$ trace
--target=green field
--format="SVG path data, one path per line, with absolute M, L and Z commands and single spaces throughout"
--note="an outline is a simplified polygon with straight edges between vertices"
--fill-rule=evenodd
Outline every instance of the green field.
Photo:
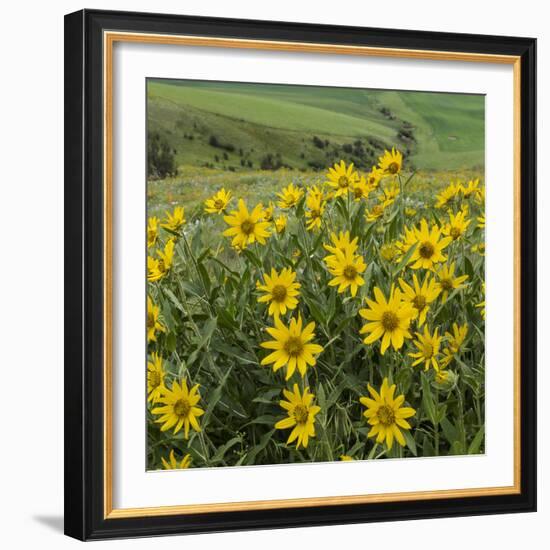
M 160 134 L 174 151 L 178 168 L 188 166 L 240 172 L 261 169 L 269 155 L 276 163 L 292 170 L 320 170 L 341 158 L 353 162 L 362 170 L 368 170 L 383 150 L 394 145 L 404 152 L 409 168 L 428 170 L 445 170 L 484 169 L 484 96 L 475 95 L 389 91 L 341 88 L 189 81 L 148 80 L 148 131 Z

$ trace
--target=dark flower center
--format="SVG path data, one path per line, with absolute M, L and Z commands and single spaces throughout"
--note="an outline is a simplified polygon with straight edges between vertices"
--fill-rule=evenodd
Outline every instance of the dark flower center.
M 413 304 L 415 308 L 421 311 L 426 307 L 426 299 L 424 296 L 420 295 L 416 295 L 413 300 Z
M 174 413 L 176 416 L 183 417 L 187 417 L 190 411 L 191 407 L 189 401 L 185 399 L 179 399 L 174 403 L 173 407 Z
M 423 242 L 419 248 L 419 252 L 420 256 L 426 259 L 427 259 L 431 258 L 434 254 L 435 250 L 433 245 L 431 242 L 427 241 Z
M 381 322 L 385 330 L 389 332 L 394 331 L 398 327 L 399 323 L 399 319 L 395 313 L 391 311 L 387 311 L 382 314 Z
M 431 343 L 424 343 L 423 349 L 423 353 L 425 358 L 430 358 L 432 357 L 434 353 L 434 349 Z
M 394 424 L 395 420 L 395 414 L 393 409 L 386 405 L 382 405 L 378 410 L 377 415 L 380 422 L 382 424 L 385 426 L 389 426 Z
M 347 265 L 343 270 L 343 275 L 346 279 L 350 280 L 354 280 L 357 275 L 357 269 L 352 265 Z
M 295 406 L 293 414 L 295 419 L 298 424 L 304 424 L 307 422 L 308 416 L 308 410 L 304 405 L 300 404 L 299 404 Z
M 246 235 L 250 235 L 254 230 L 255 225 L 251 220 L 247 219 L 241 223 L 241 231 Z
M 214 203 L 214 205 L 215 209 L 219 210 L 223 209 L 223 208 L 225 205 L 224 201 L 220 199 L 216 199 Z
M 301 338 L 292 336 L 289 337 L 284 346 L 285 351 L 287 352 L 289 356 L 298 356 L 302 353 L 303 349 L 303 344 Z
M 456 227 L 452 227 L 450 231 L 450 236 L 455 240 L 459 238 L 461 234 L 461 232 L 460 228 Z
M 398 163 L 394 161 L 388 167 L 388 172 L 391 174 L 396 174 L 399 170 L 399 165 Z
M 154 316 L 152 312 L 148 312 L 147 317 L 147 328 L 154 328 L 155 324 L 155 320 Z
M 153 372 L 149 372 L 149 383 L 152 388 L 155 388 L 159 386 L 161 382 L 161 378 L 158 372 L 152 371 Z
M 451 279 L 447 278 L 448 279 L 441 279 L 440 283 L 441 287 L 444 291 L 449 291 L 453 289 L 453 284 Z
M 338 186 L 341 188 L 345 188 L 349 186 L 349 180 L 347 176 L 340 176 L 339 180 L 338 181 Z
M 287 290 L 285 286 L 281 285 L 275 285 L 273 288 L 272 292 L 272 296 L 275 301 L 279 302 L 283 302 L 287 295 Z

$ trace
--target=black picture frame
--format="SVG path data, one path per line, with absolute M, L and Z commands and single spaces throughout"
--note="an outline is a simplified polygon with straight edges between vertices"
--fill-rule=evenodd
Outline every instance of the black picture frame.
M 65 533 L 81 540 L 321 525 L 536 511 L 536 339 L 537 317 L 536 243 L 536 39 L 530 38 L 504 37 L 274 22 L 141 13 L 84 10 L 65 16 Z M 345 45 L 519 56 L 521 66 L 521 149 L 520 315 L 521 343 L 520 347 L 521 491 L 516 494 L 309 507 L 128 518 L 104 518 L 104 391 L 103 368 L 104 320 L 104 289 L 103 130 L 103 30 Z

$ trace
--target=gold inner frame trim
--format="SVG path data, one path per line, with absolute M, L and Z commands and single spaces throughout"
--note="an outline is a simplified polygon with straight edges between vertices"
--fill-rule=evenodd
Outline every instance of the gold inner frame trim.
M 110 519 L 222 512 L 375 503 L 520 494 L 521 487 L 520 377 L 521 373 L 520 354 L 521 335 L 520 330 L 521 304 L 520 281 L 521 250 L 520 246 L 521 208 L 521 117 L 521 71 L 520 57 L 505 55 L 340 45 L 260 40 L 105 31 L 103 36 L 104 106 L 104 349 L 104 519 Z M 112 356 L 112 227 L 113 151 L 112 147 L 113 125 L 113 46 L 118 42 L 245 49 L 345 55 L 504 64 L 513 65 L 514 123 L 514 356 L 514 418 L 513 422 L 514 438 L 514 484 L 510 486 L 356 495 L 251 501 L 119 509 L 113 509 L 112 402 L 113 397 L 112 378 L 113 371 Z

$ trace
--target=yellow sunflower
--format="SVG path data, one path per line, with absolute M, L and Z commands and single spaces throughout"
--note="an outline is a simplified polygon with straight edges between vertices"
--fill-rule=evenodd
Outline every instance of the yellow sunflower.
M 339 164 L 335 163 L 333 167 L 329 168 L 327 175 L 327 179 L 326 184 L 327 184 L 336 190 L 334 195 L 337 197 L 348 193 L 351 185 L 357 181 L 358 175 L 354 168 L 353 163 L 350 163 L 347 167 L 345 162 L 342 159 Z
M 347 252 L 356 253 L 358 246 L 358 238 L 356 237 L 351 240 L 349 231 L 341 232 L 338 234 L 332 232 L 330 237 L 332 242 L 332 245 L 325 244 L 323 245 L 325 249 L 335 255 L 337 251 L 343 252 Z M 325 262 L 327 259 L 325 257 Z
M 445 332 L 445 339 L 447 343 L 447 347 L 443 351 L 444 358 L 440 361 L 443 367 L 447 367 L 453 359 L 455 355 L 459 353 L 466 338 L 468 331 L 468 324 L 460 325 L 453 323 L 452 332 Z
M 370 209 L 365 210 L 365 217 L 368 222 L 374 222 L 381 218 L 385 211 L 386 205 L 382 203 L 373 205 Z
M 154 216 L 148 219 L 147 230 L 147 247 L 150 248 L 156 245 L 158 239 L 159 233 L 159 219 Z
M 309 196 L 319 197 L 317 198 L 322 201 L 326 201 L 329 197 L 325 195 L 325 192 L 320 188 L 316 185 L 314 185 L 307 188 L 308 197 Z
M 481 308 L 480 311 L 481 316 L 485 321 L 485 308 L 486 306 L 485 301 L 485 297 L 482 301 L 475 305 L 476 308 Z M 483 295 L 485 295 L 485 283 L 482 284 Z
M 352 195 L 355 201 L 359 201 L 363 199 L 367 199 L 370 192 L 370 188 L 368 187 L 367 182 L 364 176 L 361 176 L 360 179 L 355 181 L 350 184 Z
M 190 467 L 191 461 L 191 454 L 186 454 L 179 462 L 175 455 L 174 450 L 171 450 L 169 456 L 169 461 L 165 460 L 164 457 L 160 457 L 162 462 L 164 470 L 182 469 L 186 469 Z
M 413 318 L 418 320 L 418 327 L 421 327 L 425 321 L 430 305 L 439 295 L 440 291 L 436 284 L 435 280 L 427 274 L 424 279 L 421 286 L 415 273 L 413 276 L 413 283 L 412 287 L 401 278 L 399 280 L 399 284 L 403 292 L 403 299 L 411 304 L 414 308 L 415 313 Z
M 460 289 L 465 287 L 464 282 L 468 279 L 468 275 L 464 275 L 455 277 L 455 262 L 452 262 L 450 265 L 446 264 L 441 267 L 437 273 L 438 281 L 436 285 L 437 288 L 442 295 L 442 303 L 445 303 L 448 297 L 449 293 L 456 289 Z
M 373 166 L 371 170 L 367 175 L 366 179 L 367 185 L 370 191 L 374 191 L 379 187 L 380 181 L 384 174 L 383 170 L 375 166 Z
M 304 194 L 304 190 L 296 186 L 291 182 L 287 187 L 283 189 L 281 193 L 277 193 L 277 196 L 281 199 L 278 203 L 279 207 L 284 209 L 288 209 L 296 206 Z
M 477 227 L 482 228 L 480 229 L 485 229 L 485 212 L 478 217 L 477 218 L 477 223 L 478 221 Z
M 279 273 L 272 267 L 271 275 L 265 274 L 263 276 L 265 283 L 263 285 L 257 282 L 257 289 L 266 293 L 259 297 L 257 301 L 261 303 L 270 302 L 268 311 L 270 315 L 278 316 L 286 314 L 287 310 L 294 310 L 298 304 L 297 296 L 299 296 L 300 283 L 296 282 L 296 273 L 289 268 L 285 268 Z
M 148 275 L 148 281 L 152 282 L 157 281 L 164 277 L 172 267 L 174 254 L 174 248 L 175 244 L 173 239 L 171 239 L 166 243 L 163 251 L 157 250 L 158 259 L 148 255 L 147 261 Z
M 273 222 L 275 205 L 270 201 L 268 205 L 264 210 L 263 217 L 264 220 L 268 222 Z
M 453 241 L 457 240 L 465 234 L 467 229 L 471 222 L 471 221 L 466 218 L 467 213 L 466 210 L 461 210 L 455 215 L 452 213 L 449 214 L 449 222 L 443 226 L 442 231 L 443 234 L 451 237 Z
M 210 198 L 205 201 L 205 212 L 215 214 L 220 214 L 224 213 L 232 197 L 231 192 L 226 192 L 223 187 L 221 190 L 216 193 Z
M 417 210 L 413 208 L 409 207 L 406 207 L 404 210 L 405 216 L 412 218 L 412 217 L 416 216 L 417 212 Z
M 281 215 L 274 219 L 274 223 L 276 231 L 279 235 L 285 231 L 287 224 L 287 218 L 285 215 Z
M 465 340 L 468 333 L 468 324 L 459 325 L 455 322 L 452 326 L 452 332 L 445 332 L 445 336 L 447 340 L 449 347 L 453 353 L 458 353 L 460 350 Z
M 399 186 L 394 183 L 382 189 L 382 194 L 379 198 L 379 202 L 384 205 L 385 208 L 389 206 L 395 202 L 395 200 L 400 193 Z
M 454 201 L 459 198 L 463 191 L 462 185 L 458 183 L 452 183 L 443 190 L 440 194 L 436 195 L 436 208 L 444 208 L 450 203 Z
M 297 384 L 293 385 L 293 392 L 283 388 L 283 394 L 286 400 L 280 400 L 280 406 L 287 411 L 288 416 L 275 424 L 275 429 L 286 429 L 293 428 L 287 441 L 287 445 L 296 440 L 296 448 L 302 447 L 306 448 L 310 437 L 315 437 L 315 415 L 319 413 L 321 409 L 318 405 L 312 405 L 315 395 L 309 392 L 309 387 L 305 388 L 303 394 L 301 394 Z
M 162 391 L 165 389 L 164 382 L 165 373 L 162 358 L 157 353 L 153 352 L 151 356 L 152 360 L 147 362 L 147 389 L 148 401 L 154 403 L 158 401 L 162 394 Z
M 163 388 L 157 402 L 163 404 L 151 410 L 154 415 L 161 415 L 155 422 L 162 424 L 160 430 L 164 432 L 174 427 L 174 434 L 178 433 L 183 427 L 184 431 L 184 438 L 188 439 L 190 426 L 197 432 L 201 431 L 198 418 L 204 414 L 204 410 L 197 406 L 200 400 L 200 396 L 198 392 L 199 385 L 197 384 L 188 390 L 187 382 L 184 378 L 180 384 L 176 381 L 173 382 L 171 389 Z
M 364 339 L 364 344 L 370 344 L 382 338 L 381 345 L 381 354 L 383 355 L 391 343 L 391 344 L 396 351 L 403 347 L 404 339 L 413 337 L 408 330 L 411 320 L 415 314 L 415 310 L 411 304 L 403 300 L 400 290 L 392 287 L 388 301 L 387 301 L 379 287 L 375 287 L 374 292 L 375 300 L 366 299 L 369 309 L 360 309 L 359 312 L 361 316 L 369 322 L 363 326 L 360 332 L 362 334 L 369 333 Z
M 413 246 L 417 243 L 416 228 L 409 229 L 408 227 L 404 227 L 404 234 L 401 238 L 401 240 L 397 240 L 395 243 L 399 253 L 394 260 L 398 263 L 402 261 L 403 257 L 409 250 Z
M 470 180 L 466 186 L 462 186 L 462 191 L 465 198 L 472 196 L 477 197 L 480 192 L 480 183 L 479 178 L 472 180 Z
M 154 304 L 150 296 L 147 296 L 147 342 L 156 341 L 156 331 L 165 332 L 166 329 L 159 319 L 160 306 Z
M 480 206 L 484 207 L 485 201 L 485 186 L 481 186 L 477 192 L 474 197 L 475 202 L 479 204 Z
M 471 250 L 481 256 L 485 256 L 486 252 L 486 247 L 485 242 L 481 242 L 471 247 Z
M 340 455 L 340 457 L 339 457 L 341 461 L 353 461 L 356 460 L 352 457 L 348 455 Z
M 371 397 L 361 397 L 360 401 L 367 409 L 363 414 L 367 419 L 368 423 L 372 426 L 367 437 L 376 438 L 377 443 L 381 444 L 385 442 L 389 450 L 393 447 L 394 438 L 401 446 L 405 446 L 405 439 L 401 430 L 411 430 L 411 425 L 405 420 L 417 414 L 414 408 L 402 406 L 405 400 L 405 395 L 394 396 L 396 385 L 394 384 L 390 386 L 387 378 L 384 378 L 379 394 L 369 383 L 368 388 Z
M 441 230 L 437 225 L 433 225 L 430 231 L 426 219 L 421 219 L 420 228 L 415 228 L 414 231 L 417 244 L 416 248 L 412 254 L 409 261 L 412 269 L 416 269 L 420 268 L 433 270 L 435 264 L 446 261 L 447 257 L 443 255 L 443 251 L 452 241 L 452 237 L 445 237 L 441 239 Z
M 175 207 L 173 213 L 166 211 L 166 221 L 160 224 L 164 228 L 174 233 L 178 233 L 181 228 L 185 223 L 186 221 L 183 207 Z
M 297 368 L 303 378 L 306 373 L 307 365 L 313 367 L 316 363 L 315 356 L 323 351 L 323 346 L 311 342 L 315 336 L 314 332 L 315 322 L 310 322 L 303 330 L 301 315 L 296 318 L 292 318 L 288 327 L 283 324 L 279 317 L 274 317 L 275 326 L 266 328 L 267 332 L 275 339 L 260 344 L 263 348 L 275 350 L 261 361 L 261 365 L 271 364 L 274 372 L 286 365 L 286 381 L 290 378 Z
M 432 365 L 435 371 L 439 371 L 438 357 L 440 349 L 442 338 L 438 333 L 439 329 L 437 327 L 432 335 L 430 333 L 426 325 L 424 328 L 423 334 L 417 332 L 416 335 L 417 339 L 413 341 L 414 345 L 418 348 L 417 352 L 408 354 L 410 357 L 415 359 L 412 365 L 415 366 L 423 362 L 425 370 L 428 370 Z
M 380 254 L 381 258 L 388 262 L 392 262 L 396 257 L 398 253 L 398 250 L 395 243 L 391 242 L 389 243 L 384 243 L 380 248 Z
M 383 156 L 379 157 L 379 161 L 378 165 L 380 170 L 382 171 L 384 175 L 389 175 L 393 176 L 399 174 L 402 168 L 403 158 L 402 153 L 398 151 L 393 147 L 391 152 L 386 150 L 385 151 Z
M 334 255 L 327 256 L 325 260 L 329 272 L 334 278 L 329 281 L 329 286 L 338 286 L 338 293 L 342 293 L 350 286 L 351 295 L 355 297 L 359 287 L 365 284 L 364 279 L 359 275 L 366 270 L 366 265 L 362 256 L 354 254 L 351 243 L 348 248 L 343 251 L 336 249 Z
M 307 230 L 312 231 L 316 231 L 320 229 L 323 215 L 325 208 L 325 204 L 322 198 L 322 195 L 315 193 L 308 193 L 306 200 L 306 207 L 305 216 L 307 220 L 306 225 Z
M 266 244 L 266 240 L 269 236 L 268 227 L 270 223 L 263 220 L 264 209 L 260 202 L 249 214 L 246 204 L 241 198 L 238 203 L 238 210 L 231 211 L 230 215 L 224 216 L 224 221 L 231 227 L 223 232 L 224 236 L 232 237 L 232 245 L 243 248 L 255 242 L 262 244 Z

